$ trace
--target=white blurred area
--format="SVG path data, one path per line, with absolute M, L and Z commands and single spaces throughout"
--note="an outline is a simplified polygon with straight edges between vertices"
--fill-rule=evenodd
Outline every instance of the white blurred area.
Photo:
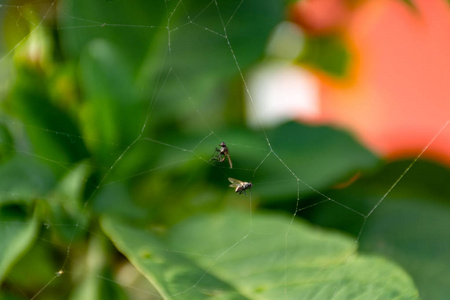
M 317 78 L 307 70 L 298 65 L 294 65 L 293 61 L 298 57 L 303 48 L 304 40 L 301 30 L 295 25 L 288 22 L 284 22 L 277 26 L 272 35 L 267 48 L 267 60 L 250 72 L 248 79 L 248 84 L 250 95 L 246 95 L 248 111 L 248 121 L 250 126 L 255 127 L 263 126 L 272 127 L 287 121 L 300 118 L 309 119 L 317 115 L 319 111 L 319 87 Z

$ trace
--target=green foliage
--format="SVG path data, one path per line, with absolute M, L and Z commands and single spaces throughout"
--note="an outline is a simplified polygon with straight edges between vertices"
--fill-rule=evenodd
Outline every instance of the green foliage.
M 328 35 L 326 36 L 314 36 L 308 37 L 305 41 L 305 47 L 298 60 L 299 62 L 316 68 L 336 77 L 346 77 L 351 61 L 351 56 L 348 47 L 340 37 L 335 35 Z
M 319 127 L 301 125 L 293 122 L 288 123 L 268 132 L 269 137 L 275 151 L 289 167 L 302 181 L 300 185 L 301 189 L 300 197 L 316 192 L 308 187 L 313 186 L 316 190 L 322 190 L 341 181 L 348 180 L 358 172 L 362 172 L 375 168 L 379 163 L 378 157 L 360 145 L 348 133 L 338 129 L 323 126 Z M 292 175 L 287 172 L 285 167 L 279 163 L 278 158 L 272 158 L 263 168 L 267 168 L 266 177 L 272 177 L 290 179 L 292 184 Z M 273 196 L 278 203 L 283 196 L 289 196 L 286 192 L 288 187 L 281 183 L 275 188 L 263 187 L 263 194 Z
M 15 205 L 9 205 L 0 207 L 0 220 L 2 221 L 2 225 L 0 228 L 0 235 L 2 238 L 2 242 L 0 246 L 0 282 L 4 279 L 9 270 L 12 266 L 24 252 L 30 246 L 34 239 L 38 228 L 38 224 L 35 216 L 28 217 L 26 212 L 24 211 L 24 207 Z
M 141 228 L 133 227 L 116 219 L 104 218 L 102 224 L 105 231 L 120 251 L 125 254 L 138 269 L 153 283 L 164 298 L 174 295 L 181 299 L 210 299 L 211 297 L 221 299 L 279 299 L 285 297 L 289 299 L 351 299 L 357 295 L 361 299 L 418 299 L 417 291 L 409 277 L 396 266 L 380 258 L 355 254 L 354 243 L 351 238 L 335 233 L 330 233 L 297 221 L 290 223 L 291 218 L 272 213 L 268 214 L 231 211 L 223 211 L 218 214 L 195 216 L 175 226 L 163 240 Z M 270 243 L 265 239 L 270 237 Z
M 407 174 L 405 180 L 401 181 L 367 220 L 361 240 L 361 247 L 363 252 L 376 253 L 395 260 L 411 275 L 418 287 L 423 299 L 447 299 L 449 291 L 448 279 L 450 275 L 449 270 L 442 262 L 449 261 L 450 247 L 447 229 L 450 225 L 450 209 L 448 201 L 450 197 L 450 188 L 447 183 L 450 179 L 450 170 L 429 162 L 418 162 Z M 386 191 L 408 166 L 411 161 L 400 161 L 387 165 L 378 172 L 359 181 L 347 189 L 333 192 L 329 195 L 344 204 L 365 214 L 369 213 L 378 202 Z M 310 220 L 323 226 L 337 228 L 357 235 L 360 230 L 361 217 L 343 210 L 337 210 L 333 207 L 322 206 L 310 211 L 308 216 Z M 325 218 L 330 213 L 334 213 L 334 218 Z
M 3 163 L 0 167 L 0 188 L 2 192 L 0 196 L 0 203 L 5 204 L 12 202 L 21 202 L 34 197 L 41 197 L 50 191 L 55 181 L 54 176 L 49 168 L 40 162 L 35 160 L 30 157 L 24 157 L 17 155 Z
M 450 213 L 447 205 L 441 205 L 421 199 L 410 198 L 388 203 L 381 207 L 373 217 L 369 220 L 365 234 L 361 240 L 362 250 L 378 253 L 396 261 L 411 275 L 420 290 L 423 299 L 446 299 L 450 292 L 448 281 L 450 274 L 449 268 L 443 263 L 450 260 L 450 243 L 447 230 L 450 225 Z
M 413 9 L 415 9 L 415 5 L 414 1 L 410 0 L 400 0 L 403 2 L 407 5 Z

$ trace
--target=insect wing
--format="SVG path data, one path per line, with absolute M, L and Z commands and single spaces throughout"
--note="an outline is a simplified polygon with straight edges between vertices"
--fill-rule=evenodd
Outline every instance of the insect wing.
M 229 162 L 230 168 L 231 170 L 233 166 L 232 163 L 231 159 L 229 154 L 225 155 L 227 156 Z
M 243 185 L 244 183 L 242 181 L 232 178 L 228 178 L 228 179 L 232 184 L 231 183 L 230 187 L 238 187 Z

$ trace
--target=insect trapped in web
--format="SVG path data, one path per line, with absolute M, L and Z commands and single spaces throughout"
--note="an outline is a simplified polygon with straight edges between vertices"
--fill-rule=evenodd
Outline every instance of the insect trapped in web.
M 246 194 L 245 191 L 252 188 L 253 186 L 254 185 L 250 182 L 245 182 L 232 178 L 228 178 L 228 179 L 232 184 L 229 186 L 235 188 L 235 192 L 241 194 L 243 193 Z
M 229 150 L 225 143 L 226 142 L 223 142 L 219 144 L 220 148 L 215 147 L 214 153 L 215 154 L 215 152 L 219 152 L 215 155 L 210 159 L 210 161 L 214 160 L 217 161 L 222 162 L 227 158 L 231 169 L 233 165 L 230 157 Z

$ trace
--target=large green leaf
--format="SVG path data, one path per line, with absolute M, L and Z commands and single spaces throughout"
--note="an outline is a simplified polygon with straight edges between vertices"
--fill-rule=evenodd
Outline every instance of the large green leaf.
M 374 253 L 380 253 L 394 260 L 404 267 L 413 278 L 423 299 L 447 299 L 450 294 L 450 270 L 448 262 L 450 262 L 450 241 L 448 231 L 450 227 L 450 206 L 427 202 L 422 199 L 405 199 L 394 201 L 388 201 L 379 207 L 374 215 L 370 217 L 361 239 L 361 244 L 364 251 Z
M 19 259 L 34 240 L 36 236 L 38 225 L 36 214 L 30 218 L 24 210 L 24 207 L 17 205 L 6 206 L 0 207 L 0 234 L 1 238 L 0 249 L 0 282 L 2 282 L 8 272 L 15 262 Z
M 329 196 L 343 204 L 364 214 L 372 213 L 368 218 L 362 232 L 360 241 L 362 251 L 384 255 L 395 261 L 405 268 L 414 280 L 423 299 L 447 299 L 450 292 L 450 270 L 445 262 L 450 261 L 450 241 L 448 231 L 450 224 L 450 189 L 448 183 L 450 179 L 450 171 L 443 167 L 429 162 L 417 161 L 384 199 L 382 197 L 412 162 L 410 161 L 401 161 L 389 164 L 375 174 L 363 178 L 347 189 L 331 192 Z M 310 209 L 307 214 L 312 221 L 323 226 L 327 226 L 350 232 L 357 236 L 361 229 L 362 217 L 347 209 L 341 209 L 336 205 L 320 205 Z
M 355 241 L 341 234 L 328 232 L 310 226 L 286 216 L 255 213 L 233 212 L 229 211 L 218 214 L 203 215 L 190 218 L 174 227 L 164 239 L 158 238 L 147 230 L 135 227 L 119 220 L 105 217 L 102 221 L 102 227 L 120 251 L 154 284 L 164 298 L 176 295 L 178 299 L 365 299 L 418 299 L 417 291 L 408 275 L 395 265 L 379 257 L 362 256 L 354 252 Z

